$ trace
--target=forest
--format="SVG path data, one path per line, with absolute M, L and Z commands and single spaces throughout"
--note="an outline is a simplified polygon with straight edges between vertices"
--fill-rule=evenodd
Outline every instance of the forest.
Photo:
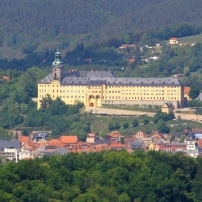
M 139 151 L 133 153 L 129 153 L 125 151 L 105 151 L 100 153 L 70 153 L 66 155 L 59 156 L 45 157 L 41 159 L 29 160 L 24 160 L 17 163 L 12 162 L 5 164 L 0 167 L 0 201 L 7 202 L 75 202 L 110 202 L 114 201 L 121 202 L 169 202 L 173 201 L 180 202 L 200 202 L 202 199 L 202 175 L 202 157 L 196 159 L 187 157 L 180 153 L 172 154 L 170 153 L 150 151 L 146 153 Z
M 62 48 L 73 47 L 80 42 L 84 42 L 88 44 L 101 41 L 113 36 L 121 37 L 128 33 L 141 33 L 150 30 L 154 31 L 162 28 L 187 23 L 194 26 L 201 26 L 202 18 L 200 7 L 202 1 L 177 0 L 141 0 L 112 0 L 108 2 L 104 0 L 97 0 L 93 1 L 87 0 L 84 2 L 80 0 L 73 1 L 69 0 L 62 0 L 58 1 L 50 0 L 32 0 L 28 1 L 24 0 L 20 0 L 17 2 L 10 0 L 5 1 L 1 0 L 0 5 L 1 20 L 0 23 L 0 47 L 10 47 L 14 50 L 20 51 L 25 54 L 35 51 L 43 50 L 48 47 L 50 49 L 58 45 Z M 181 29 L 179 35 L 182 35 L 183 29 Z M 168 29 L 167 36 L 171 37 Z

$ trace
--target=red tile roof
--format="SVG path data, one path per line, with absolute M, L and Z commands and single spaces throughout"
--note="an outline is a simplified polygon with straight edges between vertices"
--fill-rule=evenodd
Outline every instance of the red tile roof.
M 2 78 L 8 81 L 10 80 L 10 77 L 8 76 L 2 76 Z
M 198 147 L 202 147 L 202 139 L 201 139 L 199 140 L 198 141 Z
M 120 137 L 121 135 L 118 131 L 114 131 L 110 133 L 109 136 L 114 137 Z
M 135 59 L 133 57 L 131 60 L 130 58 L 128 62 L 130 63 L 134 63 L 135 61 Z
M 78 141 L 78 136 L 61 136 L 60 139 L 61 143 L 68 144 L 76 144 Z
M 124 138 L 124 144 L 131 143 L 129 142 L 134 142 L 136 139 L 136 137 L 131 137 L 133 138 Z
M 19 141 L 25 144 L 26 143 L 29 141 L 29 137 L 27 136 L 20 135 L 18 138 Z
M 184 94 L 189 94 L 190 90 L 190 87 L 184 87 Z

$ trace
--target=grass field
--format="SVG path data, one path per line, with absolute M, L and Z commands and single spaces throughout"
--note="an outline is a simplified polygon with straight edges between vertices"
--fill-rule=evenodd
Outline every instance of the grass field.
M 179 38 L 180 42 L 185 43 L 191 43 L 198 42 L 202 42 L 202 34 L 198 34 L 198 35 L 189 36 L 187 37 L 183 37 Z

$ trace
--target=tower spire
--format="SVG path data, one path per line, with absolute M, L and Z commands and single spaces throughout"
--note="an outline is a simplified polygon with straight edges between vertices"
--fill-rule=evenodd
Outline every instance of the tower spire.
M 60 52 L 58 46 L 55 53 L 55 59 L 52 64 L 52 67 L 53 79 L 60 80 L 63 78 L 63 62 L 61 61 L 61 57 Z
M 54 66 L 62 66 L 63 62 L 61 61 L 61 57 L 60 52 L 58 46 L 57 49 L 55 53 L 55 59 L 53 63 L 51 64 Z

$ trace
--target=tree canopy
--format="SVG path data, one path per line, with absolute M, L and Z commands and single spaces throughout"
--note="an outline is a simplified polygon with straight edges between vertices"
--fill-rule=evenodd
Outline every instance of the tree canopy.
M 200 92 L 198 88 L 195 86 L 191 86 L 191 88 L 189 92 L 189 97 L 193 99 L 197 98 L 198 97 Z
M 201 25 L 200 10 L 200 1 L 178 0 L 177 2 L 173 0 L 164 0 L 160 1 L 152 0 L 151 1 L 145 0 L 140 1 L 138 0 L 112 0 L 109 2 L 102 0 L 90 1 L 92 0 L 86 0 L 85 3 L 81 0 L 74 2 L 70 0 L 61 0 L 57 2 L 53 0 L 44 0 L 43 2 L 39 0 L 31 0 L 28 2 L 25 0 L 20 0 L 16 6 L 12 0 L 8 0 L 5 2 L 0 2 L 1 21 L 0 24 L 0 46 L 12 47 L 16 50 L 21 49 L 22 54 L 29 54 L 39 49 L 42 50 L 47 47 L 52 48 L 59 44 L 62 48 L 66 48 L 70 46 L 74 46 L 80 42 L 90 43 L 109 38 L 109 43 L 114 45 L 118 44 L 116 40 L 110 39 L 114 36 L 122 37 L 122 41 L 126 43 L 131 43 L 135 38 L 138 42 L 139 33 L 144 32 L 144 36 L 141 42 L 145 42 L 152 38 L 153 42 L 159 37 L 166 39 L 173 36 L 178 37 L 192 35 L 198 33 L 198 29 L 191 26 L 187 26 L 184 22 L 188 22 L 192 25 Z M 157 28 L 161 28 L 155 34 L 154 39 L 152 33 L 146 32 L 151 29 L 154 33 Z M 171 29 L 167 26 L 173 26 L 174 24 L 175 28 Z M 183 23 L 183 27 L 178 25 Z M 136 33 L 135 37 L 132 33 Z M 161 15 L 161 20 L 158 19 Z
M 201 157 L 196 159 L 187 157 L 180 153 L 175 154 L 164 153 L 152 151 L 146 153 L 138 151 L 131 154 L 125 151 L 107 151 L 99 153 L 84 153 L 80 154 L 70 153 L 66 155 L 60 156 L 45 157 L 40 159 L 21 161 L 18 164 L 11 162 L 0 167 L 0 181 L 1 183 L 0 200 L 5 202 L 16 201 L 22 202 L 29 201 L 39 202 L 58 201 L 81 202 L 93 201 L 108 202 L 115 201 L 122 202 L 141 201 L 139 202 L 150 201 L 166 202 L 175 201 L 185 201 L 190 202 L 197 201 L 201 201 L 202 196 L 201 191 L 201 181 L 202 161 Z

